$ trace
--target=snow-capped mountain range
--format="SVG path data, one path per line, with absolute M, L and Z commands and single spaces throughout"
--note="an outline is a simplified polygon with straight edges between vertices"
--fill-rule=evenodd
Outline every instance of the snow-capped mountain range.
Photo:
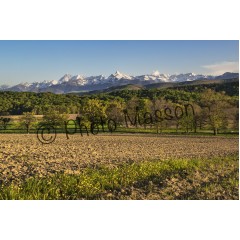
M 145 85 L 153 83 L 170 82 L 181 82 L 198 80 L 209 79 L 207 80 L 216 79 L 223 79 L 238 78 L 240 74 L 236 73 L 231 73 L 227 72 L 222 75 L 218 76 L 206 75 L 190 73 L 182 74 L 176 74 L 172 75 L 159 73 L 158 71 L 155 71 L 151 74 L 136 76 L 132 76 L 124 74 L 116 70 L 115 74 L 111 74 L 110 76 L 106 77 L 102 75 L 95 76 L 85 77 L 81 75 L 77 75 L 73 76 L 69 74 L 66 74 L 58 80 L 51 80 L 49 81 L 45 80 L 42 82 L 25 83 L 21 83 L 11 87 L 4 85 L 0 86 L 0 90 L 14 91 L 23 92 L 21 91 L 40 92 L 67 93 L 71 92 L 82 91 L 87 91 L 105 89 L 114 86 L 118 86 L 129 84 L 138 84 Z

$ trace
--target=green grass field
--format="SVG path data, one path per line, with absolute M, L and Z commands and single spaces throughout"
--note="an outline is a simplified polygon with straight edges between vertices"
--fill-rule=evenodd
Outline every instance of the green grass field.
M 239 166 L 238 155 L 234 155 L 225 157 L 217 157 L 203 160 L 201 159 L 181 159 L 146 161 L 138 163 L 125 163 L 121 165 L 112 167 L 111 168 L 106 165 L 95 165 L 93 168 L 89 167 L 82 169 L 81 174 L 57 174 L 51 177 L 39 178 L 34 177 L 29 178 L 17 185 L 15 184 L 6 185 L 2 184 L 0 187 L 0 199 L 83 199 L 239 199 Z
M 187 132 L 180 128 L 177 132 L 176 129 L 172 127 L 172 128 L 163 129 L 162 131 L 158 133 L 158 134 L 181 135 L 188 134 L 186 135 L 207 136 L 211 136 L 213 135 L 213 131 L 209 129 L 205 129 L 199 130 L 196 133 L 192 131 Z M 117 126 L 116 130 L 112 133 L 136 133 L 153 134 L 157 134 L 157 130 L 156 129 L 155 127 L 150 128 L 149 126 L 145 128 L 143 127 L 131 127 L 127 128 L 123 126 Z M 11 134 L 26 134 L 27 130 L 22 127 L 20 129 L 19 126 L 14 124 L 10 124 L 7 128 L 6 130 L 2 129 L 0 129 L 0 133 Z M 219 131 L 218 135 L 223 136 L 236 136 L 239 134 L 238 129 L 226 129 L 228 130 L 223 130 Z M 71 124 L 68 124 L 67 130 L 71 133 L 72 132 L 74 132 L 75 125 Z M 57 133 L 65 133 L 67 129 L 59 127 L 55 127 Z M 37 127 L 30 129 L 29 133 L 35 134 L 37 131 Z M 110 133 L 106 125 L 105 124 L 104 129 L 104 133 Z M 102 128 L 103 127 L 99 126 L 99 130 L 98 134 L 99 134 L 103 133 Z M 80 132 L 79 128 L 76 129 L 76 134 L 79 134 Z M 82 130 L 83 133 L 87 133 L 84 127 Z M 90 128 L 88 128 L 88 131 L 90 135 L 91 133 Z M 97 132 L 97 129 L 94 129 L 94 132 Z

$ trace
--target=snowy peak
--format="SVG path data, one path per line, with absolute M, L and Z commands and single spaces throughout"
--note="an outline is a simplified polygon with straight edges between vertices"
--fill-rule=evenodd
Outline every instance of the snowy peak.
M 75 91 L 80 91 L 82 90 L 87 91 L 95 89 L 105 89 L 109 87 L 130 84 L 139 84 L 144 85 L 152 83 L 171 82 L 180 82 L 209 79 L 207 80 L 216 79 L 228 79 L 239 78 L 239 73 L 231 73 L 227 72 L 219 76 L 215 76 L 199 74 L 192 73 L 180 74 L 176 74 L 170 75 L 161 73 L 157 70 L 149 74 L 137 76 L 130 76 L 119 71 L 117 71 L 113 74 L 106 78 L 106 77 L 102 75 L 92 76 L 87 77 L 80 75 L 76 75 L 66 74 L 58 80 L 45 80 L 41 82 L 25 83 L 21 83 L 11 87 L 4 85 L 0 87 L 0 91 L 16 91 L 21 92 L 25 91 L 36 92 L 44 92 L 48 91 L 56 93 L 65 93 Z
M 192 81 L 200 79 L 214 79 L 214 77 L 209 75 L 205 75 L 192 73 L 188 73 L 184 74 L 175 74 L 170 76 L 169 79 L 169 80 L 173 82 L 177 82 Z
M 115 80 L 126 79 L 131 80 L 133 77 L 130 76 L 122 73 L 117 70 L 115 73 L 116 74 L 112 74 L 107 78 L 110 80 Z
M 103 75 L 99 75 L 97 76 L 91 76 L 86 78 L 88 84 L 90 85 L 97 84 L 101 84 L 105 82 L 106 80 L 106 79 Z
M 63 77 L 58 80 L 58 83 L 61 84 L 65 82 L 68 82 L 72 77 L 73 76 L 69 74 L 65 74 Z
M 158 70 L 154 71 L 152 72 L 154 73 L 147 75 L 136 76 L 136 78 L 140 80 L 140 81 L 144 81 L 159 82 L 168 82 L 169 80 L 169 75 L 165 74 L 161 74 Z
M 152 76 L 159 77 L 160 76 L 160 72 L 157 70 L 155 71 L 153 71 Z
M 72 77 L 68 80 L 72 81 L 85 79 L 84 78 L 84 77 L 80 75 L 76 75 Z
M 53 80 L 49 82 L 51 85 L 55 85 L 59 83 L 58 82 L 57 80 Z

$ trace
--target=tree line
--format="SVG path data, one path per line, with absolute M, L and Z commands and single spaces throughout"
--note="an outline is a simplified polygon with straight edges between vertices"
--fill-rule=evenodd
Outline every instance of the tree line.
M 30 93 L 0 92 L 0 129 L 7 129 L 7 126 L 12 123 L 24 129 L 28 132 L 32 129 L 36 129 L 41 124 L 50 124 L 59 127 L 64 127 L 63 125 L 69 118 L 69 114 L 76 114 L 83 124 L 88 128 L 92 121 L 99 121 L 99 119 L 111 119 L 115 121 L 118 126 L 128 128 L 150 128 L 155 129 L 159 133 L 166 129 L 170 128 L 177 132 L 183 130 L 188 133 L 189 131 L 195 132 L 207 129 L 211 129 L 215 135 L 221 130 L 234 129 L 238 129 L 238 96 L 230 96 L 223 92 L 216 92 L 210 88 L 200 92 L 190 92 L 182 90 L 170 89 L 161 90 L 151 89 L 153 90 L 133 91 L 123 90 L 117 96 L 117 92 L 94 95 L 80 96 L 73 94 L 61 95 L 57 95 L 50 93 Z M 188 103 L 195 109 L 186 114 L 185 107 Z M 9 115 L 21 115 L 14 121 Z M 36 115 L 44 115 L 40 120 Z

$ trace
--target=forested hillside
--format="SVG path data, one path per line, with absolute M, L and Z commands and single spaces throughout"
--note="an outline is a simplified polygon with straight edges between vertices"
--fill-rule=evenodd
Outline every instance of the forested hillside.
M 40 124 L 34 116 L 37 115 L 43 115 L 43 120 L 57 123 L 59 124 L 68 118 L 67 114 L 76 114 L 81 117 L 82 122 L 88 126 L 91 118 L 99 117 L 106 119 L 112 119 L 120 126 L 128 127 L 131 125 L 144 124 L 145 130 L 147 126 L 154 127 L 160 132 L 164 129 L 174 128 L 176 131 L 183 128 L 186 132 L 191 131 L 197 132 L 197 130 L 207 129 L 212 130 L 216 133 L 221 129 L 236 131 L 238 129 L 239 113 L 238 81 L 232 82 L 226 82 L 195 85 L 195 83 L 180 85 L 174 87 L 164 88 L 145 88 L 125 87 L 121 89 L 112 89 L 112 91 L 92 94 L 78 95 L 80 94 L 65 94 L 18 92 L 0 92 L 0 128 L 6 129 L 9 122 L 13 124 L 14 120 L 13 115 L 23 115 L 18 120 L 20 126 L 24 126 L 28 132 L 31 126 Z M 186 113 L 186 106 L 190 104 L 194 108 L 193 112 L 190 115 Z M 126 122 L 126 113 L 128 114 L 129 126 Z M 136 119 L 136 114 L 139 114 L 139 120 Z
M 110 89 L 108 91 L 104 92 L 88 94 L 63 94 L 43 93 L 21 92 L 0 92 L 0 115 L 19 115 L 24 113 L 22 112 L 33 112 L 36 114 L 41 114 L 52 109 L 59 111 L 61 113 L 78 113 L 81 105 L 89 99 L 100 99 L 105 105 L 114 100 L 118 100 L 124 102 L 128 101 L 134 97 L 135 98 L 152 100 L 160 98 L 177 103 L 182 101 L 199 102 L 201 98 L 201 94 L 208 89 L 218 92 L 225 93 L 225 95 L 230 97 L 235 103 L 238 102 L 239 88 L 239 82 L 233 78 L 233 81 L 226 81 L 222 80 L 221 82 L 212 81 L 204 82 L 200 81 L 199 84 L 192 82 L 188 84 L 179 84 L 175 86 L 170 86 L 167 88 L 158 87 L 156 84 L 152 84 L 145 88 L 143 88 L 132 86 L 124 86 L 124 88 Z

